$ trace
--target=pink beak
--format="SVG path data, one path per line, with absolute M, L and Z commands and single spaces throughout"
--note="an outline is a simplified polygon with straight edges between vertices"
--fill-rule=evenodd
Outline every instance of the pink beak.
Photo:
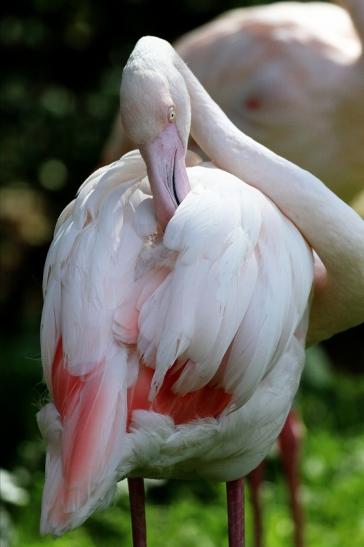
M 163 229 L 165 228 L 180 203 L 186 196 L 190 190 L 190 186 L 185 165 L 185 148 L 179 136 L 175 123 L 169 123 L 167 127 L 153 140 L 140 147 L 141 153 L 145 161 L 150 184 L 154 200 L 156 214 L 157 218 Z

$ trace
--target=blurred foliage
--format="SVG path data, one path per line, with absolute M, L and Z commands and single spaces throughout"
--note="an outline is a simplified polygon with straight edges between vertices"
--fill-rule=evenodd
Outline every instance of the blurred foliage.
M 35 414 L 47 396 L 42 382 L 38 330 L 41 302 L 42 269 L 56 217 L 97 163 L 117 107 L 121 68 L 137 39 L 144 34 L 155 34 L 172 41 L 180 35 L 219 14 L 223 6 L 216 0 L 187 0 L 173 4 L 159 1 L 129 0 L 113 4 L 81 0 L 76 3 L 65 0 L 19 0 L 4 3 L 0 23 L 0 44 L 3 67 L 0 85 L 0 164 L 2 176 L 0 192 L 0 301 L 2 325 L 0 382 L 5 387 L 1 398 L 4 432 L 7 443 L 3 446 L 1 492 L 3 506 L 1 517 L 1 545 L 25 546 L 52 545 L 53 539 L 38 537 L 38 527 L 44 460 L 43 445 L 36 426 Z M 362 410 L 364 406 L 364 381 L 359 377 L 354 381 L 345 374 L 333 374 L 331 364 L 334 360 L 342 368 L 363 369 L 364 347 L 357 331 L 352 331 L 350 341 L 338 337 L 328 348 L 332 360 L 320 349 L 311 350 L 298 403 L 307 429 L 303 457 L 303 490 L 307 522 L 308 546 L 358 546 L 364 544 L 364 521 L 358 502 L 364 492 L 364 438 L 362 432 Z M 151 547 L 163 545 L 213 547 L 227 544 L 223 485 L 175 482 L 151 485 L 148 491 L 148 517 Z M 84 526 L 56 542 L 58 546 L 130 545 L 128 505 L 125 489 L 121 486 L 115 506 L 91 518 Z M 265 489 L 265 522 L 268 547 L 281 545 L 290 538 L 291 524 L 278 460 L 275 455 L 268 465 Z M 222 9 L 261 2 L 242 2 L 227 0 Z M 250 507 L 247 503 L 247 526 L 250 537 Z

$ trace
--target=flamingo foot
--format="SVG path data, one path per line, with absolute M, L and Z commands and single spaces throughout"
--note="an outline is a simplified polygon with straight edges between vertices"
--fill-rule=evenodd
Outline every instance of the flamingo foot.
M 228 524 L 229 547 L 244 547 L 245 543 L 244 514 L 244 488 L 243 479 L 238 479 L 226 483 L 227 494 Z
M 133 547 L 147 547 L 146 530 L 145 507 L 145 501 L 144 482 L 142 478 L 129 478 L 128 481 L 129 494 L 131 518 L 132 531 L 133 543 Z

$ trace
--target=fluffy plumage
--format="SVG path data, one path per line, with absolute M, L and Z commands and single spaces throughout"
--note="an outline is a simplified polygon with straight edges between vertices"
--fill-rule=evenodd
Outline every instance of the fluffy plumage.
M 45 377 L 53 400 L 39 412 L 39 423 L 48 443 L 46 478 L 42 512 L 42 531 L 58 535 L 82 523 L 92 511 L 108 502 L 117 480 L 125 476 L 166 477 L 205 477 L 226 481 L 245 475 L 264 458 L 282 427 L 298 385 L 303 359 L 309 297 L 313 278 L 313 255 L 300 233 L 267 197 L 235 177 L 206 163 L 187 169 L 192 190 L 171 219 L 164 234 L 158 229 L 144 163 L 136 151 L 92 175 L 81 188 L 76 199 L 61 216 L 47 260 L 44 277 L 45 302 L 42 320 L 42 355 Z

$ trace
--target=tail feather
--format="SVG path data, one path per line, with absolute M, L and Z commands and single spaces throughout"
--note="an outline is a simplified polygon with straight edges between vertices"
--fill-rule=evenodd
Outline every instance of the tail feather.
M 96 509 L 108 503 L 118 477 L 117 469 L 125 437 L 126 423 L 126 351 L 116 346 L 112 348 L 109 355 L 102 362 L 95 364 L 91 372 L 83 376 L 71 376 L 65 365 L 61 339 L 57 347 L 52 369 L 52 388 L 54 404 L 51 403 L 42 409 L 38 416 L 38 421 L 42 432 L 48 440 L 48 447 L 46 467 L 46 478 L 42 505 L 41 532 L 59 535 L 72 528 L 79 525 Z

